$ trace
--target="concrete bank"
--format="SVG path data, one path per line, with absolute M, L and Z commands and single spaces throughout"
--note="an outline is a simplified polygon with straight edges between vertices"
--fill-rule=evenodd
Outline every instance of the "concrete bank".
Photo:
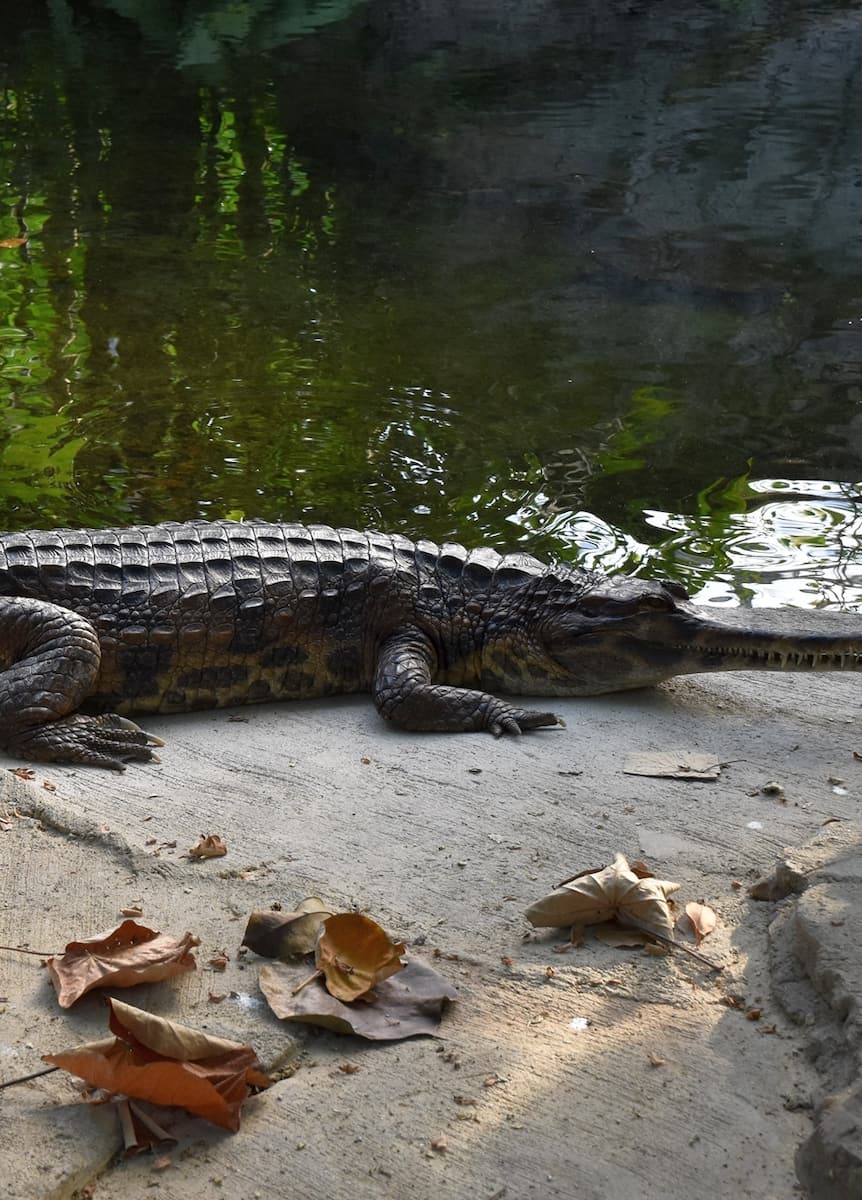
M 140 902 L 144 924 L 180 935 L 189 929 L 201 938 L 197 973 L 122 994 L 132 1004 L 255 1046 L 264 1065 L 286 1076 L 245 1107 L 242 1130 L 233 1137 L 177 1113 L 166 1118 L 180 1142 L 161 1156 L 118 1157 L 121 1138 L 110 1110 L 77 1104 L 75 1082 L 60 1072 L 0 1091 L 0 1176 L 14 1200 L 93 1194 L 102 1200 L 213 1195 L 308 1198 L 576 1197 L 580 1200 L 687 1200 L 700 1195 L 781 1200 L 797 1195 L 836 1200 L 860 1196 L 860 936 L 855 920 L 862 888 L 860 686 L 853 678 L 741 676 L 698 678 L 648 693 L 558 703 L 569 728 L 500 741 L 481 735 L 407 735 L 384 727 L 365 698 L 206 713 L 146 722 L 166 743 L 160 766 L 131 767 L 123 774 L 36 765 L 30 781 L 2 776 L 0 943 L 50 951 L 119 922 L 120 909 Z M 460 991 L 436 1038 L 380 1045 L 282 1024 L 269 1011 L 257 990 L 257 959 L 236 954 L 248 913 L 279 902 L 286 908 L 310 893 L 367 911 L 448 976 Z M 522 910 L 565 876 L 609 862 L 618 849 L 682 885 L 678 898 L 712 904 L 720 922 L 702 950 L 724 967 L 717 976 L 682 956 L 657 957 L 596 942 L 559 954 L 560 933 L 529 933 Z M 0 951 L 0 1081 L 40 1069 L 40 1055 L 105 1033 L 104 1006 L 93 995 L 62 1013 L 37 958 Z M 624 774 L 630 754 L 706 755 L 723 766 L 714 783 Z M 783 858 L 797 865 L 801 889 L 771 903 L 751 901 L 746 888 Z M 228 857 L 196 863 L 184 856 L 202 832 L 221 835 Z M 225 972 L 207 965 L 221 949 L 229 956 Z

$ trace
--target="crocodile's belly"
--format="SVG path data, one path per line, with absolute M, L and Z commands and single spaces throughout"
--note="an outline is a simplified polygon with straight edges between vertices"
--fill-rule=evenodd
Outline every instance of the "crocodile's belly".
M 88 707 L 119 712 L 177 712 L 279 700 L 309 698 L 368 690 L 369 680 L 360 643 L 356 638 L 344 639 L 320 633 L 313 638 L 284 636 L 267 639 L 231 628 L 194 628 L 183 630 L 152 630 L 114 636 L 100 632 L 102 663 L 96 689 L 88 701 Z

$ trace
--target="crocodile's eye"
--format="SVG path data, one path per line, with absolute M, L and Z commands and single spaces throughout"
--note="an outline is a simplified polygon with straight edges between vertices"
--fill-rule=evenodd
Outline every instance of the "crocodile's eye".
M 674 580 L 659 580 L 660 584 L 669 594 L 678 599 L 685 600 L 690 599 L 689 594 L 683 586 Z
M 661 593 L 651 593 L 645 595 L 638 600 L 638 609 L 643 610 L 658 610 L 667 611 L 671 608 L 667 596 Z

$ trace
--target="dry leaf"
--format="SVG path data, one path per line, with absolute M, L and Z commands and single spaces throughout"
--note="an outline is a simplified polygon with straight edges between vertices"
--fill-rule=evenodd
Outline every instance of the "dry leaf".
M 714 930 L 717 922 L 717 914 L 711 907 L 695 902 L 688 902 L 685 907 L 685 915 L 688 919 L 695 941 L 696 946 L 699 947 L 704 939 Z
M 419 1035 L 433 1035 L 438 1029 L 445 1004 L 457 998 L 457 991 L 448 981 L 430 967 L 415 960 L 408 960 L 402 971 L 383 981 L 375 988 L 374 999 L 347 1004 L 331 995 L 319 977 L 294 995 L 294 989 L 298 979 L 298 973 L 281 963 L 267 964 L 260 969 L 259 985 L 275 1015 L 280 1018 L 317 1025 L 342 1034 L 354 1033 L 369 1040 L 396 1040 Z
M 525 915 L 535 927 L 581 926 L 601 923 L 615 918 L 622 924 L 645 929 L 672 938 L 674 928 L 666 897 L 679 888 L 679 884 L 650 877 L 641 879 L 630 869 L 624 855 L 618 854 L 613 865 L 585 875 L 577 876 L 528 908 Z
M 211 1036 L 108 998 L 110 1027 L 115 1037 L 81 1045 L 57 1054 L 43 1055 L 43 1059 L 84 1080 L 92 1087 L 163 1105 L 179 1106 L 223 1128 L 236 1132 L 240 1123 L 240 1109 L 252 1089 L 270 1086 L 271 1080 L 260 1072 L 256 1055 L 250 1046 Z
M 405 950 L 403 943 L 393 943 L 383 929 L 369 917 L 360 913 L 340 913 L 326 919 L 317 945 L 316 965 L 324 974 L 327 988 L 334 997 L 349 1003 L 367 994 L 379 983 L 403 969 L 402 956 Z
M 143 983 L 158 982 L 197 968 L 191 949 L 199 944 L 199 939 L 188 932 L 180 939 L 148 929 L 132 920 L 127 920 L 110 932 L 67 944 L 63 956 L 49 957 L 46 962 L 61 1007 L 67 1008 L 88 991 L 98 987 L 128 987 Z
M 732 1009 L 741 1010 L 745 1007 L 745 1001 L 744 997 L 730 994 L 719 997 L 719 1002 Z
M 623 772 L 627 774 L 651 777 L 658 777 L 678 779 L 715 781 L 720 776 L 720 765 L 714 756 L 702 753 L 681 751 L 679 752 L 650 752 L 630 754 L 626 758 L 623 765 Z
M 263 957 L 280 959 L 284 961 L 313 952 L 323 923 L 333 912 L 316 896 L 303 901 L 295 912 L 285 913 L 270 910 L 251 913 L 241 944 Z
M 227 855 L 227 848 L 219 835 L 209 835 L 202 834 L 198 843 L 187 852 L 191 858 L 213 858 Z

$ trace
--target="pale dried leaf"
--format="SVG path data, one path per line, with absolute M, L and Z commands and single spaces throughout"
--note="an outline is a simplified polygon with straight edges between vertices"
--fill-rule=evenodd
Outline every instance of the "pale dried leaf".
M 679 884 L 650 877 L 641 879 L 630 869 L 624 855 L 618 854 L 613 864 L 593 873 L 576 877 L 528 908 L 525 915 L 535 927 L 551 927 L 598 924 L 615 918 L 622 924 L 642 928 L 673 937 L 673 923 L 669 910 L 667 897 L 679 888 Z
M 631 754 L 626 757 L 623 767 L 623 773 L 634 775 L 689 780 L 715 781 L 720 776 L 720 765 L 714 755 L 684 751 L 672 752 L 648 752 Z
M 717 915 L 714 909 L 706 905 L 695 902 L 688 902 L 685 907 L 685 913 L 698 948 L 702 942 L 715 928 L 717 921 Z

